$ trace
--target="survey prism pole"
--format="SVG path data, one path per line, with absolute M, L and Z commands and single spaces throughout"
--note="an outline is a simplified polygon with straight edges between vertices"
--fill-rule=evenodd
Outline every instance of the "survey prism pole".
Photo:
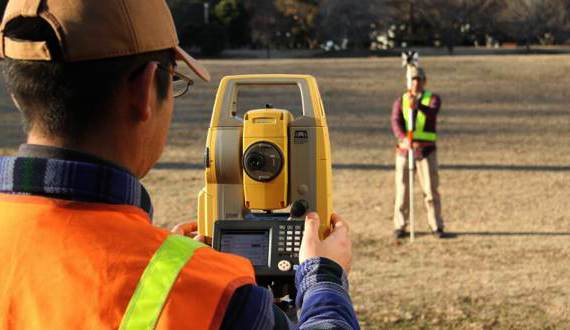
M 415 164 L 413 142 L 414 120 L 414 113 L 416 101 L 414 96 L 414 102 L 410 102 L 411 106 L 408 110 L 407 133 L 408 145 L 408 166 L 409 174 L 408 179 L 409 183 L 409 211 L 410 233 L 410 240 L 413 242 L 415 238 L 415 228 L 414 205 L 414 170 Z M 402 66 L 406 68 L 406 82 L 408 93 L 408 97 L 410 96 L 412 85 L 412 74 L 411 69 L 419 67 L 419 55 L 418 51 L 409 50 L 402 52 Z
M 408 178 L 409 188 L 409 208 L 410 234 L 410 241 L 413 242 L 415 238 L 415 228 L 414 205 L 414 170 L 415 164 L 413 142 L 414 120 L 414 110 L 412 106 L 410 106 L 408 116 L 408 127 L 407 138 L 409 143 L 408 154 L 408 169 L 409 173 Z

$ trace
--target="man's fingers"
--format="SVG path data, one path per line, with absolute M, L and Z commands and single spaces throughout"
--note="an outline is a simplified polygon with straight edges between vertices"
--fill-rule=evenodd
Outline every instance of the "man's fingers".
M 335 221 L 334 230 L 341 229 L 348 231 L 350 230 L 348 223 L 343 220 L 340 220 L 336 222 Z
M 312 237 L 316 235 L 318 235 L 318 231 L 320 222 L 318 214 L 314 212 L 310 212 L 306 217 L 305 222 L 304 235 L 302 236 Z
M 186 223 L 182 223 L 175 226 L 171 231 L 173 233 L 181 235 L 189 236 L 193 232 L 197 231 L 197 223 L 195 222 L 188 222 Z
M 331 236 L 342 235 L 346 235 L 348 234 L 350 229 L 348 223 L 345 221 L 339 216 L 335 214 L 333 214 L 331 218 L 331 223 L 333 226 L 332 233 L 331 231 Z
M 342 219 L 338 214 L 334 213 L 331 216 L 331 218 L 330 222 L 332 227 L 334 228 L 334 227 L 338 221 L 342 221 Z
M 177 224 L 179 225 L 175 225 L 171 230 L 171 232 L 175 234 L 184 235 L 184 231 L 183 226 L 185 224 Z
M 337 222 L 331 234 L 331 236 L 334 235 L 345 234 L 345 235 L 349 233 L 349 228 L 347 224 L 341 221 L 340 221 L 338 222 Z
M 197 235 L 193 237 L 193 239 L 202 243 L 206 243 L 206 238 L 205 236 L 196 234 Z
M 187 227 L 189 231 L 193 232 L 198 230 L 198 226 L 197 222 L 194 221 L 192 222 L 187 223 Z
M 347 231 L 348 229 L 349 231 L 349 226 L 348 224 L 342 217 L 335 213 L 333 213 L 331 217 L 331 225 L 332 229 L 336 229 L 338 227 L 345 227 Z

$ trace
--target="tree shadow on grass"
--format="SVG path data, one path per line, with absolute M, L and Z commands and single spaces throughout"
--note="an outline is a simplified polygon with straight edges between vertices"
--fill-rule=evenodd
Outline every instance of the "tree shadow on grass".
M 424 231 L 415 231 L 415 238 L 430 237 L 430 236 L 436 238 L 434 234 L 432 232 Z M 453 239 L 458 237 L 457 233 L 451 232 L 445 232 L 442 237 L 438 238 L 441 239 Z M 410 239 L 410 233 L 406 231 L 406 235 L 402 238 L 397 239 L 399 240 L 405 240 L 409 241 Z
M 464 171 L 518 171 L 541 172 L 565 172 L 570 171 L 570 166 L 560 165 L 527 165 L 505 164 L 439 164 L 439 170 Z M 342 164 L 333 164 L 333 169 L 344 170 L 375 170 L 390 171 L 394 169 L 394 165 L 382 164 L 369 164 L 361 163 L 363 164 L 351 163 L 344 163 Z
M 448 234 L 452 234 L 457 237 L 464 236 L 470 236 L 493 237 L 500 237 L 504 236 L 509 237 L 518 237 L 516 236 L 525 237 L 533 236 L 542 237 L 549 237 L 566 236 L 570 236 L 570 232 L 550 232 L 530 231 L 526 232 L 520 231 L 484 231 L 478 232 L 472 231 L 474 232 L 465 231 L 467 232 L 451 232 Z
M 570 232 L 550 232 L 530 231 L 526 232 L 520 231 L 482 231 L 478 232 L 474 231 L 471 232 L 467 231 L 463 232 L 453 231 L 449 231 L 444 234 L 440 239 L 444 240 L 470 236 L 479 237 L 565 237 L 570 236 Z M 434 235 L 430 232 L 419 232 L 415 231 L 415 239 L 432 236 Z M 403 238 L 397 239 L 400 241 L 409 241 L 410 239 L 409 233 Z
M 534 236 L 539 237 L 561 237 L 570 236 L 570 232 L 552 232 L 530 231 L 462 231 L 450 231 L 446 233 L 442 239 L 452 239 L 464 236 L 487 237 L 530 237 Z M 417 232 L 416 230 L 415 236 L 418 237 L 431 236 L 434 235 L 430 232 Z M 409 235 L 405 238 L 409 239 Z
M 570 172 L 570 166 L 560 165 L 526 165 L 504 164 L 441 164 L 438 169 L 446 171 L 448 170 L 455 171 L 509 171 L 548 172 Z M 338 170 L 369 170 L 390 171 L 394 171 L 394 165 L 388 164 L 347 163 L 337 164 L 332 165 L 333 169 Z M 160 162 L 153 168 L 160 170 L 200 170 L 204 169 L 203 163 L 169 162 Z

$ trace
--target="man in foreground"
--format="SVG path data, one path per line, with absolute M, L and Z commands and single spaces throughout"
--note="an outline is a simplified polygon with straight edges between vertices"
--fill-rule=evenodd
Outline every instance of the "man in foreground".
M 255 286 L 252 265 L 247 259 L 217 252 L 197 241 L 170 233 L 152 226 L 152 205 L 150 197 L 139 181 L 158 160 L 165 144 L 173 109 L 173 99 L 186 93 L 192 80 L 176 71 L 176 59 L 188 66 L 202 79 L 209 80 L 208 72 L 179 47 L 171 15 L 164 0 L 67 0 L 11 0 L 6 10 L 1 29 L 2 70 L 9 92 L 23 116 L 28 142 L 21 146 L 16 157 L 0 158 L 0 278 L 0 327 L 8 329 L 105 329 L 109 328 L 208 329 L 227 328 L 250 329 L 290 328 L 291 324 L 272 303 L 273 298 L 268 290 Z M 325 241 L 318 240 L 318 216 L 312 213 L 307 217 L 296 280 L 298 290 L 297 303 L 300 307 L 299 328 L 359 328 L 348 294 L 347 273 L 350 269 L 351 245 L 346 224 L 339 216 L 333 216 L 334 230 Z
M 413 147 L 417 173 L 424 196 L 424 200 L 427 211 L 428 223 L 432 231 L 437 238 L 444 238 L 444 226 L 441 214 L 441 205 L 438 187 L 439 183 L 436 147 L 437 134 L 436 128 L 437 116 L 442 103 L 439 96 L 424 89 L 427 79 L 423 69 L 416 67 L 410 68 L 412 82 L 410 90 L 405 93 L 395 101 L 392 108 L 391 123 L 393 134 L 398 140 L 396 152 L 395 188 L 394 233 L 396 239 L 407 236 L 409 209 L 409 191 L 409 177 L 407 156 L 409 149 Z M 412 146 L 410 144 L 406 133 L 411 124 L 414 129 Z M 410 109 L 414 110 L 414 118 L 409 118 Z

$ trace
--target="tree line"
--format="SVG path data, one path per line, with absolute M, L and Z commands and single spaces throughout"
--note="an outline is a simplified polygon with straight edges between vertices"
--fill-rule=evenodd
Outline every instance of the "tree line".
M 446 47 L 452 52 L 455 46 L 464 45 L 495 47 L 505 43 L 528 46 L 535 44 L 563 44 L 570 40 L 570 0 L 361 0 L 357 1 L 339 0 L 166 0 L 172 10 L 184 46 L 198 46 L 205 54 L 214 54 L 226 48 L 304 48 L 313 49 L 328 45 L 334 49 L 385 49 L 395 47 L 425 46 Z
M 356 0 L 165 0 L 172 11 L 182 46 L 199 48 L 204 55 L 214 55 L 226 48 L 280 49 L 314 49 L 322 47 L 327 50 L 350 49 L 387 49 L 397 47 L 430 46 L 445 47 L 452 53 L 454 47 L 468 45 L 494 47 L 504 44 L 530 46 L 534 44 L 552 45 L 570 42 L 570 0 Z M 0 0 L 0 9 L 2 13 L 8 0 Z

